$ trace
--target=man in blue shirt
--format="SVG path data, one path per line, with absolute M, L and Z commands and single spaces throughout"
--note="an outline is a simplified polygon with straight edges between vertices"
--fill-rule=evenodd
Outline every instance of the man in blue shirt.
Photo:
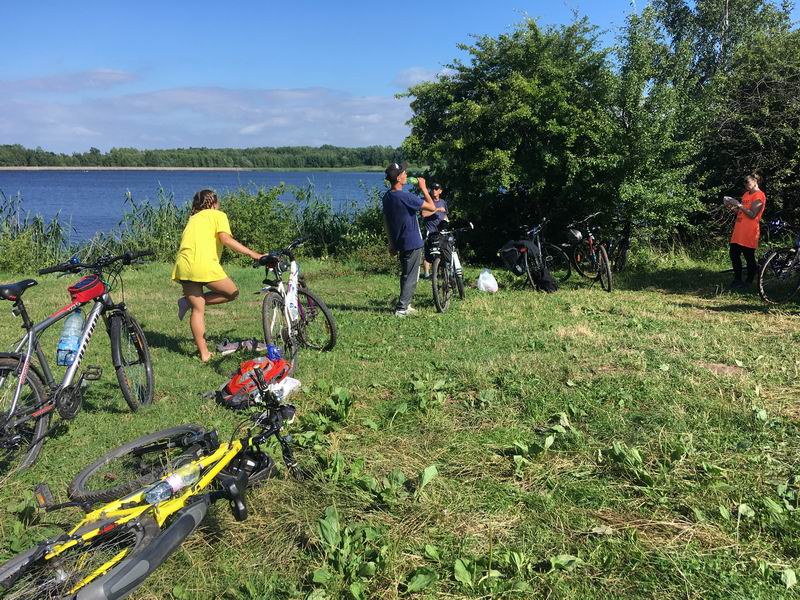
M 423 209 L 429 212 L 442 212 L 444 208 L 437 208 L 432 201 L 423 178 L 418 178 L 418 185 L 423 194 L 424 200 L 402 189 L 407 180 L 407 162 L 390 164 L 384 172 L 391 188 L 383 195 L 382 206 L 390 252 L 398 253 L 401 271 L 400 278 L 400 294 L 395 312 L 395 316 L 404 317 L 415 312 L 410 303 L 417 285 L 422 254 L 423 242 L 416 214 Z

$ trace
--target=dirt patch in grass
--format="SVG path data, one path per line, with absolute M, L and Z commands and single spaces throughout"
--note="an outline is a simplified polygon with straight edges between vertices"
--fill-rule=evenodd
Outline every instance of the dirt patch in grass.
M 697 364 L 717 376 L 739 376 L 744 375 L 744 369 L 737 366 L 727 365 L 720 363 L 716 363 L 700 361 Z
M 717 549 L 734 546 L 736 542 L 723 532 L 709 524 L 695 523 L 687 519 L 681 518 L 665 519 L 661 520 L 640 518 L 633 515 L 626 515 L 608 511 L 595 513 L 596 518 L 603 524 L 611 527 L 614 532 L 635 529 L 640 540 L 651 547 L 670 548 L 681 547 L 692 541 L 696 542 L 706 549 Z
M 556 336 L 561 339 L 588 339 L 593 336 L 593 332 L 587 325 L 581 324 L 574 325 L 557 327 L 555 331 Z

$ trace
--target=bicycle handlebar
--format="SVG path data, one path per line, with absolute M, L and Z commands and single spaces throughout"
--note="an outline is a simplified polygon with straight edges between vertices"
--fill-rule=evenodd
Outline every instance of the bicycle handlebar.
M 154 252 L 150 250 L 142 251 L 128 252 L 112 257 L 102 257 L 94 263 L 81 263 L 74 259 L 64 263 L 44 268 L 39 270 L 37 274 L 41 275 L 58 272 L 78 272 L 85 269 L 96 270 L 102 269 L 116 262 L 121 261 L 126 265 L 131 264 L 133 260 L 148 256 L 153 256 Z
M 599 211 L 592 214 L 591 214 L 583 219 L 576 221 L 573 222 L 567 225 L 568 229 L 570 227 L 574 227 L 577 225 L 584 223 L 597 216 L 603 213 L 601 212 L 603 211 Z
M 294 255 L 293 250 L 302 245 L 307 241 L 308 237 L 300 237 L 290 243 L 286 248 L 279 250 L 270 252 L 261 256 L 259 259 L 253 261 L 253 268 L 274 264 L 280 256 L 284 255 L 294 261 Z

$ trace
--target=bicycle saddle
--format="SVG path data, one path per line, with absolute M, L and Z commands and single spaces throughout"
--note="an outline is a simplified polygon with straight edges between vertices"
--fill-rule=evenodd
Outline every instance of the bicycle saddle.
M 0 299 L 15 301 L 23 294 L 25 290 L 33 286 L 37 285 L 37 281 L 33 279 L 27 279 L 11 284 L 4 284 L 0 285 Z

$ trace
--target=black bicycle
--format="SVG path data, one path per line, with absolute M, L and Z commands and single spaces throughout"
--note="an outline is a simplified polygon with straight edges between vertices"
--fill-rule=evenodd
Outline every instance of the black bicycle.
M 599 231 L 599 227 L 591 225 L 590 221 L 601 213 L 597 212 L 567 226 L 567 232 L 568 238 L 573 248 L 572 255 L 572 263 L 579 274 L 593 281 L 599 281 L 602 289 L 612 292 L 612 271 L 607 249 L 607 243 L 601 241 L 595 236 L 595 232 Z M 627 250 L 625 256 L 627 261 Z
M 782 304 L 795 298 L 800 287 L 800 235 L 796 235 L 792 232 L 794 239 L 793 247 L 768 250 L 760 262 L 760 267 L 758 277 L 758 289 L 760 297 L 769 304 Z M 770 222 L 770 229 L 774 236 L 791 232 L 786 222 L 780 221 L 778 223 Z
M 81 263 L 77 259 L 40 270 L 38 274 L 91 272 L 68 288 L 72 301 L 39 323 L 33 323 L 22 298 L 27 289 L 38 284 L 35 279 L 27 279 L 11 284 L 0 285 L 0 299 L 13 302 L 13 314 L 20 317 L 26 333 L 17 343 L 13 352 L 0 352 L 0 470 L 25 469 L 34 463 L 50 430 L 49 424 L 54 409 L 65 420 L 75 418 L 81 406 L 86 382 L 101 378 L 102 368 L 90 365 L 78 376 L 78 370 L 98 322 L 102 318 L 111 342 L 112 361 L 123 396 L 132 411 L 153 401 L 153 372 L 148 345 L 140 325 L 128 310 L 124 302 L 114 303 L 110 291 L 120 282 L 123 268 L 139 258 L 152 255 L 152 251 L 124 253 L 118 256 L 100 258 L 94 263 Z M 40 342 L 41 333 L 89 303 L 94 303 L 83 325 L 77 347 L 65 361 L 67 368 L 63 380 L 57 382 Z
M 456 245 L 457 234 L 474 229 L 471 221 L 467 227 L 452 229 L 446 229 L 449 225 L 448 221 L 443 221 L 438 232 L 430 234 L 427 240 L 428 244 L 428 252 L 431 259 L 432 291 L 435 307 L 438 312 L 445 312 L 449 306 L 454 290 L 457 291 L 459 299 L 463 299 L 465 295 L 463 272 Z

